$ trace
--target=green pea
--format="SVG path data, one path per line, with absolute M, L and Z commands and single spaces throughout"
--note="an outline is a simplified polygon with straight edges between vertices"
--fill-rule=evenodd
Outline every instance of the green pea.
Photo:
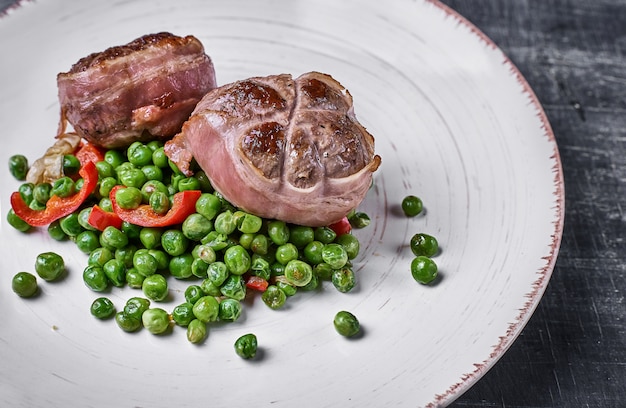
M 80 162 L 73 154 L 63 155 L 62 167 L 63 165 L 63 171 L 66 176 L 69 176 L 77 174 L 81 166 Z
M 24 183 L 19 186 L 18 191 L 20 195 L 26 204 L 30 204 L 33 199 L 33 192 L 35 185 L 32 183 Z
M 311 291 L 316 290 L 319 286 L 319 280 L 318 276 L 313 273 L 311 277 L 311 280 L 305 285 L 301 287 L 300 288 L 305 291 Z
M 45 204 L 49 199 L 51 194 L 52 186 L 50 183 L 40 183 L 34 186 L 33 193 L 34 202 L 35 201 L 41 204 Z
M 215 231 L 222 234 L 228 235 L 234 232 L 236 228 L 236 223 L 233 214 L 230 210 L 229 210 L 219 213 L 215 219 L 214 226 Z
M 12 208 L 8 210 L 7 217 L 7 222 L 14 228 L 19 231 L 24 232 L 30 230 L 31 226 L 25 221 L 15 214 L 15 213 Z
M 411 273 L 414 279 L 418 282 L 422 284 L 428 284 L 435 280 L 438 275 L 438 269 L 436 264 L 431 258 L 424 256 L 416 256 L 411 263 Z
M 116 174 L 115 169 L 111 164 L 105 161 L 99 161 L 95 163 L 95 164 L 99 177 L 101 180 L 107 178 L 114 178 Z
M 68 237 L 62 229 L 60 225 L 60 220 L 56 220 L 54 221 L 48 225 L 47 229 L 49 236 L 53 239 L 57 241 L 62 241 L 67 239 Z
M 285 293 L 280 288 L 275 285 L 269 285 L 266 290 L 262 293 L 261 298 L 266 305 L 272 309 L 278 309 L 284 306 L 287 297 Z
M 305 246 L 303 253 L 305 260 L 314 266 L 323 262 L 322 255 L 322 251 L 325 245 L 319 241 L 313 241 Z
M 213 223 L 208 219 L 202 215 L 197 213 L 193 213 L 186 218 L 181 227 L 183 234 L 188 238 L 195 241 L 200 241 L 204 237 L 211 231 L 213 230 Z
M 35 269 L 38 275 L 43 279 L 47 281 L 53 281 L 58 279 L 65 273 L 65 264 L 63 258 L 59 255 L 53 252 L 45 252 L 38 255 L 35 262 Z
M 347 311 L 339 311 L 335 316 L 333 322 L 334 327 L 339 334 L 346 337 L 352 337 L 359 333 L 360 329 L 360 323 L 356 317 L 351 313 Z
M 29 208 L 35 211 L 39 211 L 47 209 L 46 208 L 46 204 L 42 204 L 37 201 L 38 200 L 34 200 L 29 204 Z
M 14 178 L 18 180 L 25 180 L 29 167 L 28 161 L 25 156 L 20 154 L 16 154 L 9 158 L 9 169 Z
M 84 269 L 83 274 L 83 280 L 87 287 L 96 292 L 101 292 L 107 289 L 109 282 L 105 273 L 101 266 L 93 265 L 89 265 Z
M 170 229 L 162 233 L 161 240 L 161 246 L 169 255 L 173 256 L 177 256 L 183 254 L 186 250 L 189 244 L 189 241 L 180 230 Z
M 166 270 L 169 264 L 169 258 L 170 258 L 167 253 L 161 250 L 157 249 L 149 249 L 148 251 L 150 255 L 152 255 L 157 261 L 157 270 Z
M 148 249 L 152 249 L 158 247 L 161 241 L 162 231 L 160 228 L 152 227 L 145 227 L 140 230 L 139 239 L 143 246 Z
M 143 166 L 141 169 L 145 176 L 148 181 L 162 181 L 163 179 L 163 174 L 160 168 L 154 165 L 146 165 L 148 166 Z
M 137 208 L 142 202 L 142 196 L 141 191 L 135 187 L 119 188 L 115 193 L 115 198 L 116 202 L 122 209 L 126 209 L 131 210 Z
M 241 275 L 245 273 L 249 270 L 251 263 L 251 259 L 249 253 L 243 247 L 239 245 L 234 246 L 230 247 L 224 252 L 224 262 L 231 273 L 235 275 Z
M 193 314 L 193 304 L 187 302 L 184 303 L 180 304 L 175 307 L 172 312 L 172 319 L 177 325 L 185 327 L 188 326 L 195 317 Z
M 90 230 L 86 230 L 77 235 L 75 239 L 75 242 L 80 251 L 87 254 L 99 247 L 100 247 L 99 238 L 98 234 L 95 232 Z
M 322 258 L 324 262 L 328 264 L 334 269 L 338 269 L 343 267 L 347 263 L 348 259 L 348 255 L 346 251 L 342 245 L 336 243 L 332 243 L 325 246 L 322 251 Z
M 277 221 L 275 220 L 268 223 L 268 235 L 274 244 L 279 245 L 283 245 L 287 243 L 289 239 L 289 229 L 286 223 L 282 221 Z
M 242 336 L 238 338 L 235 342 L 234 346 L 236 354 L 242 358 L 247 359 L 251 359 L 255 357 L 257 350 L 258 346 L 257 337 L 253 334 L 249 333 Z
M 219 304 L 215 297 L 211 296 L 203 296 L 195 302 L 192 310 L 195 317 L 199 320 L 205 323 L 211 322 L 217 320 L 219 315 Z
M 240 316 L 242 312 L 242 308 L 241 303 L 237 300 L 228 298 L 223 300 L 219 304 L 219 320 L 232 322 L 237 320 Z
M 98 204 L 100 207 L 102 209 L 107 212 L 113 212 L 112 202 L 108 196 L 106 197 L 102 197 L 99 202 Z
M 190 253 L 185 253 L 177 256 L 173 256 L 170 260 L 169 265 L 169 269 L 172 276 L 177 279 L 185 279 L 190 278 L 193 274 L 191 269 L 194 258 Z
M 200 190 L 201 188 L 200 182 L 194 177 L 189 177 L 181 179 L 178 183 L 178 191 L 195 190 Z
M 276 280 L 276 285 L 279 289 L 283 291 L 287 297 L 295 295 L 297 292 L 297 288 L 289 283 L 285 281 L 281 280 Z
M 132 143 L 128 148 L 126 153 L 129 162 L 139 167 L 147 165 L 152 163 L 152 157 L 153 151 L 149 147 L 138 141 Z
M 264 255 L 268 254 L 269 247 L 269 243 L 268 239 L 265 235 L 261 234 L 256 234 L 252 240 L 250 244 L 249 248 L 254 254 Z
M 229 246 L 229 240 L 228 235 L 219 233 L 215 230 L 208 233 L 205 237 L 201 239 L 201 243 L 209 246 L 215 250 L 213 251 L 219 251 Z
M 107 150 L 104 155 L 104 161 L 111 165 L 114 169 L 121 165 L 125 160 L 124 156 L 120 151 L 116 150 Z
M 201 286 L 204 292 L 208 295 L 217 297 L 221 297 L 222 293 L 219 286 L 217 286 L 207 278 L 205 278 L 201 283 L 200 287 Z
M 345 250 L 347 254 L 349 260 L 356 258 L 359 252 L 360 248 L 360 243 L 356 237 L 352 234 L 344 234 L 340 236 L 336 239 L 335 243 L 340 244 Z
M 100 180 L 100 181 L 98 189 L 98 194 L 102 197 L 106 197 L 108 198 L 111 191 L 117 184 L 117 179 L 113 177 L 105 177 Z
M 263 222 L 261 218 L 255 215 L 243 212 L 244 211 L 237 211 L 235 216 L 236 220 L 237 228 L 240 232 L 244 233 L 253 234 L 257 233 L 261 229 Z
M 208 279 L 216 285 L 221 286 L 229 276 L 228 268 L 227 268 L 226 264 L 220 261 L 217 261 L 208 265 L 207 274 Z
M 71 237 L 75 237 L 83 231 L 84 231 L 83 227 L 80 224 L 77 213 L 72 213 L 60 219 L 60 226 L 63 231 L 67 235 Z
M 320 279 L 327 280 L 331 280 L 333 269 L 331 266 L 324 262 L 323 262 L 314 266 L 314 272 Z
M 139 297 L 131 297 L 126 303 L 122 311 L 128 316 L 133 317 L 140 320 L 144 312 L 149 309 L 150 305 L 150 300 L 145 298 Z
M 217 257 L 215 250 L 210 246 L 206 244 L 203 244 L 196 246 L 195 251 L 196 256 L 207 264 L 211 264 L 216 261 Z
M 284 275 L 285 265 L 282 264 L 278 262 L 275 262 L 271 264 L 271 275 L 274 276 L 282 276 Z
M 36 278 L 33 274 L 26 272 L 17 272 L 12 279 L 12 289 L 18 296 L 26 298 L 34 296 L 38 290 L 38 286 Z
M 166 168 L 169 166 L 168 159 L 167 155 L 165 154 L 164 149 L 163 147 L 159 147 L 152 152 L 152 161 L 154 165 L 160 168 Z
M 225 296 L 238 300 L 244 300 L 246 292 L 245 284 L 243 280 L 240 276 L 236 275 L 229 275 L 224 282 L 220 287 L 220 292 Z
M 168 313 L 164 309 L 158 308 L 150 308 L 143 313 L 141 318 L 143 325 L 150 333 L 155 334 L 162 334 L 166 332 L 170 327 L 170 318 Z
M 184 296 L 187 302 L 194 304 L 201 298 L 207 294 L 202 290 L 202 289 L 200 285 L 191 285 L 189 286 L 188 286 L 184 293 Z
M 284 275 L 288 282 L 295 286 L 301 287 L 307 285 L 311 280 L 313 275 L 313 271 L 311 266 L 305 262 L 296 259 L 290 261 L 286 264 L 285 269 Z
M 423 233 L 418 233 L 413 236 L 410 241 L 410 246 L 412 251 L 415 256 L 422 256 L 431 257 L 435 255 L 438 251 L 438 242 L 436 238 L 430 235 Z
M 168 190 L 171 195 L 175 194 L 175 193 L 179 192 L 179 188 L 178 187 L 181 180 L 185 179 L 185 176 L 181 173 L 173 173 L 170 177 L 170 182 L 168 186 Z
M 331 276 L 331 280 L 336 289 L 341 292 L 344 293 L 351 291 L 354 288 L 356 281 L 354 273 L 352 269 L 348 267 L 341 267 L 343 268 L 333 270 Z
M 201 259 L 197 258 L 192 261 L 191 269 L 193 276 L 200 278 L 206 278 L 207 276 L 207 272 L 209 264 L 208 264 Z
M 102 267 L 109 260 L 114 258 L 114 254 L 109 248 L 101 247 L 93 250 L 89 255 L 87 263 L 89 265 L 93 265 Z
M 182 173 L 175 163 L 172 160 L 168 159 L 168 165 L 174 174 L 178 175 L 182 175 Z
M 206 337 L 207 333 L 207 327 L 205 323 L 197 319 L 191 321 L 187 327 L 187 340 L 193 344 L 201 343 Z
M 157 301 L 162 301 L 166 299 L 169 293 L 168 285 L 166 279 L 162 275 L 158 274 L 153 274 L 145 278 L 142 285 L 142 290 L 146 297 L 152 300 Z
M 217 215 L 220 212 L 222 204 L 219 198 L 213 194 L 209 193 L 203 193 L 196 202 L 195 206 L 196 212 L 202 215 L 209 220 L 213 220 Z
M 122 261 L 115 259 L 111 259 L 104 264 L 103 269 L 105 274 L 109 280 L 113 285 L 117 287 L 121 287 L 125 284 L 126 280 L 126 268 Z
M 126 314 L 122 311 L 116 313 L 115 320 L 117 324 L 123 331 L 128 332 L 134 332 L 140 329 L 142 324 L 141 320 Z
M 420 198 L 413 195 L 410 195 L 405 197 L 402 201 L 401 206 L 403 211 L 405 215 L 409 217 L 413 217 L 421 213 L 423 209 L 423 203 Z
M 293 225 L 290 229 L 290 236 L 289 241 L 295 245 L 298 249 L 302 249 L 311 242 L 314 241 L 314 230 L 310 227 L 297 225 Z
M 141 274 L 133 267 L 133 268 L 128 269 L 126 273 L 126 281 L 129 287 L 136 289 L 141 289 L 143 284 L 144 279 L 145 281 L 145 276 Z
M 77 178 L 75 182 L 75 191 L 78 192 L 81 190 L 84 184 L 84 179 L 82 178 Z
M 348 219 L 350 223 L 353 228 L 359 229 L 367 227 L 370 223 L 371 221 L 369 217 L 366 213 L 362 212 L 355 212 L 349 216 L 348 215 Z
M 156 192 L 160 192 L 164 194 L 169 197 L 169 192 L 167 186 L 159 180 L 149 180 L 141 187 L 141 191 L 143 199 L 143 203 L 150 204 L 150 199 L 152 195 Z
M 260 277 L 266 280 L 269 280 L 271 276 L 271 266 L 268 261 L 260 257 L 255 257 L 252 261 L 251 268 L 250 268 L 255 275 Z
M 138 249 L 133 255 L 132 264 L 136 271 L 145 277 L 155 274 L 157 272 L 158 266 L 157 260 L 151 255 L 147 249 Z
M 112 301 L 105 297 L 100 297 L 95 299 L 92 303 L 90 307 L 90 313 L 95 317 L 99 319 L 105 319 L 109 318 L 115 314 L 116 310 L 114 305 Z
M 127 187 L 132 187 L 141 188 L 147 180 L 146 176 L 141 169 L 135 168 L 128 168 L 121 171 L 118 170 L 117 173 L 118 179 L 120 183 Z
M 112 226 L 107 226 L 102 232 L 100 236 L 100 242 L 102 246 L 115 249 L 122 248 L 128 245 L 128 238 L 126 234 L 120 230 Z
M 335 239 L 337 235 L 331 228 L 327 227 L 317 227 L 314 232 L 314 239 L 324 244 L 328 244 L 333 242 Z
M 155 213 L 162 215 L 167 213 L 171 207 L 171 203 L 168 194 L 158 191 L 156 191 L 150 196 L 149 201 L 149 206 L 153 209 Z
M 138 248 L 133 244 L 129 244 L 128 246 L 121 248 L 116 249 L 114 252 L 114 258 L 120 261 L 126 268 L 130 268 L 134 266 L 133 263 L 134 255 Z
M 298 249 L 294 244 L 290 243 L 285 244 L 281 245 L 276 249 L 275 257 L 276 261 L 286 266 L 291 260 L 298 259 L 299 253 Z
M 83 209 L 78 213 L 78 222 L 83 229 L 91 231 L 97 231 L 96 228 L 91 225 L 90 225 L 88 221 L 93 207 L 87 207 Z

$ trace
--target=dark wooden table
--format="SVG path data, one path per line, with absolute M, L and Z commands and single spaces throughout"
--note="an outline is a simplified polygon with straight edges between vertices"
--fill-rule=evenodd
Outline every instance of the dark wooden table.
M 562 407 L 626 407 L 626 178 L 626 0 L 442 0 L 470 20 L 500 46 L 530 83 L 547 113 L 558 143 L 565 177 L 566 217 L 563 240 L 555 270 L 543 299 L 522 334 L 496 365 L 472 388 L 456 401 L 454 407 L 505 407 L 509 408 Z
M 466 17 L 500 46 L 527 79 L 543 105 L 554 131 L 559 146 L 565 176 L 566 196 L 566 222 L 560 253 L 553 276 L 542 301 L 522 334 L 502 358 L 481 380 L 454 403 L 455 407 L 543 408 L 552 407 L 626 407 L 626 210 L 626 0 L 442 0 Z M 15 0 L 0 0 L 0 12 L 12 4 Z

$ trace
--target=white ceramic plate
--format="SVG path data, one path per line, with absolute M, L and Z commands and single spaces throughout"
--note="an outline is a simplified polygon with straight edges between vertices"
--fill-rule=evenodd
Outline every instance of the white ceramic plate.
M 443 5 L 428 1 L 274 1 L 270 0 L 77 2 L 51 0 L 22 4 L 0 19 L 0 68 L 2 143 L 0 254 L 2 261 L 0 288 L 0 405 L 16 407 L 84 406 L 103 407 L 231 407 L 235 406 L 324 407 L 442 406 L 450 403 L 486 372 L 515 340 L 540 300 L 554 266 L 563 226 L 563 181 L 557 146 L 545 115 L 527 83 L 503 53 L 475 27 Z M 87 260 L 72 243 L 54 243 L 43 230 L 23 235 L 6 224 L 10 193 L 20 185 L 6 171 L 9 155 L 21 153 L 34 160 L 52 142 L 58 119 L 55 77 L 83 56 L 158 30 L 198 36 L 213 59 L 220 84 L 252 76 L 289 72 L 296 75 L 313 70 L 330 73 L 352 92 L 358 117 L 375 137 L 383 163 L 361 208 L 372 217 L 372 225 L 357 233 L 362 242 L 362 255 L 357 259 L 358 288 L 345 295 L 326 285 L 321 293 L 298 294 L 283 311 L 272 311 L 257 299 L 236 324 L 211 328 L 207 341 L 199 347 L 188 343 L 181 328 L 162 338 L 144 331 L 131 335 L 120 331 L 113 321 L 100 322 L 89 315 L 89 305 L 98 295 L 85 288 L 80 274 Z M 11 293 L 10 278 L 20 270 L 33 271 L 36 254 L 50 249 L 64 255 L 70 272 L 62 283 L 41 283 L 41 296 L 26 301 Z M 417 284 L 410 275 L 410 237 L 420 231 L 437 236 L 443 250 L 436 258 L 442 277 L 434 287 Z M 340 337 L 332 326 L 333 315 L 343 309 L 353 312 L 361 321 L 365 334 L 355 341 Z M 261 359 L 244 361 L 232 351 L 235 338 L 251 331 L 260 339 Z M 399 203 L 409 193 L 423 198 L 426 214 L 409 220 L 399 213 Z M 128 288 L 107 293 L 118 307 L 137 292 Z M 169 310 L 183 298 L 181 291 L 191 282 L 171 282 L 176 298 L 163 306 Z

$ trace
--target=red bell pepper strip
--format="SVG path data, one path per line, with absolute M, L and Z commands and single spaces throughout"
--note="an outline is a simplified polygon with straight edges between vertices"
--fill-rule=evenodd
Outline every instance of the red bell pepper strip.
M 339 221 L 330 225 L 329 224 L 329 228 L 333 230 L 337 235 L 338 236 L 340 236 L 348 233 L 351 232 L 351 225 L 347 217 L 344 217 Z
M 267 280 L 261 277 L 254 275 L 250 275 L 247 279 L 245 284 L 247 288 L 260 291 L 263 292 L 268 288 L 269 284 Z
M 88 142 L 82 142 L 75 154 L 76 158 L 78 159 L 82 167 L 89 161 L 96 163 L 104 160 L 104 152 L 98 147 Z
M 115 199 L 115 193 L 121 188 L 125 187 L 117 184 L 110 192 L 109 198 L 110 198 L 114 212 L 124 221 L 140 226 L 147 227 L 164 227 L 182 223 L 189 215 L 195 212 L 195 204 L 201 194 L 201 190 L 187 190 L 174 194 L 171 207 L 166 214 L 160 215 L 153 210 L 151 206 L 147 204 L 143 204 L 134 209 L 124 209 L 119 206 Z
M 123 221 L 119 217 L 118 215 L 113 212 L 109 212 L 104 210 L 100 207 L 98 205 L 94 205 L 91 211 L 88 219 L 88 223 L 99 231 L 103 231 L 107 226 L 112 226 L 118 229 L 121 229 Z
M 74 195 L 64 198 L 54 195 L 49 199 L 44 210 L 34 210 L 30 208 L 22 198 L 19 192 L 12 193 L 10 200 L 13 209 L 16 215 L 30 225 L 36 227 L 48 225 L 52 222 L 76 211 L 96 188 L 98 180 L 98 172 L 93 162 L 87 162 L 79 171 L 79 175 L 83 178 L 84 182 L 82 188 Z

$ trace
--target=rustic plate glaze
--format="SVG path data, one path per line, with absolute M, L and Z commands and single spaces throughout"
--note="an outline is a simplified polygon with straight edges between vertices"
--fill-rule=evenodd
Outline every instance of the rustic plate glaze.
M 132 335 L 122 332 L 113 321 L 100 322 L 89 315 L 89 305 L 98 295 L 84 287 L 81 274 L 87 259 L 73 244 L 53 242 L 43 229 L 23 235 L 6 224 L 10 193 L 20 185 L 5 169 L 1 172 L 0 254 L 1 258 L 0 306 L 3 316 L 0 332 L 0 405 L 16 407 L 83 406 L 103 407 L 294 406 L 326 407 L 441 406 L 449 404 L 487 371 L 515 340 L 540 300 L 555 263 L 562 232 L 564 201 L 562 172 L 556 142 L 542 108 L 524 78 L 501 51 L 475 27 L 443 5 L 430 1 L 273 1 L 269 0 L 77 2 L 53 0 L 21 3 L 0 19 L 1 86 L 0 119 L 3 128 L 0 163 L 7 163 L 10 154 L 22 153 L 34 161 L 54 139 L 59 114 L 55 78 L 83 56 L 157 30 L 198 36 L 213 59 L 220 84 L 251 76 L 289 72 L 295 75 L 314 70 L 330 73 L 352 92 L 358 117 L 375 137 L 382 160 L 374 185 L 360 208 L 372 217 L 372 225 L 357 232 L 363 249 L 355 264 L 359 286 L 345 295 L 326 284 L 320 292 L 296 295 L 284 310 L 272 311 L 258 299 L 247 303 L 243 317 L 234 324 L 213 326 L 204 345 L 190 345 L 179 327 L 167 336 L 154 336 L 144 330 Z M 26 301 L 11 293 L 10 278 L 20 270 L 33 271 L 36 254 L 50 249 L 63 255 L 68 265 L 68 277 L 57 283 L 40 282 L 41 296 Z M 422 286 L 411 278 L 409 239 L 419 231 L 437 236 L 443 250 L 435 257 L 442 275 L 434 285 Z M 336 333 L 331 321 L 338 310 L 351 310 L 362 322 L 363 336 L 349 341 Z M 261 349 L 259 359 L 244 362 L 233 352 L 233 340 L 249 331 L 257 334 Z M 409 220 L 399 210 L 401 199 L 411 193 L 423 198 L 426 208 L 425 214 Z M 191 283 L 170 279 L 174 298 L 161 306 L 170 310 L 183 298 L 182 291 Z M 105 294 L 119 307 L 138 290 L 116 288 Z

